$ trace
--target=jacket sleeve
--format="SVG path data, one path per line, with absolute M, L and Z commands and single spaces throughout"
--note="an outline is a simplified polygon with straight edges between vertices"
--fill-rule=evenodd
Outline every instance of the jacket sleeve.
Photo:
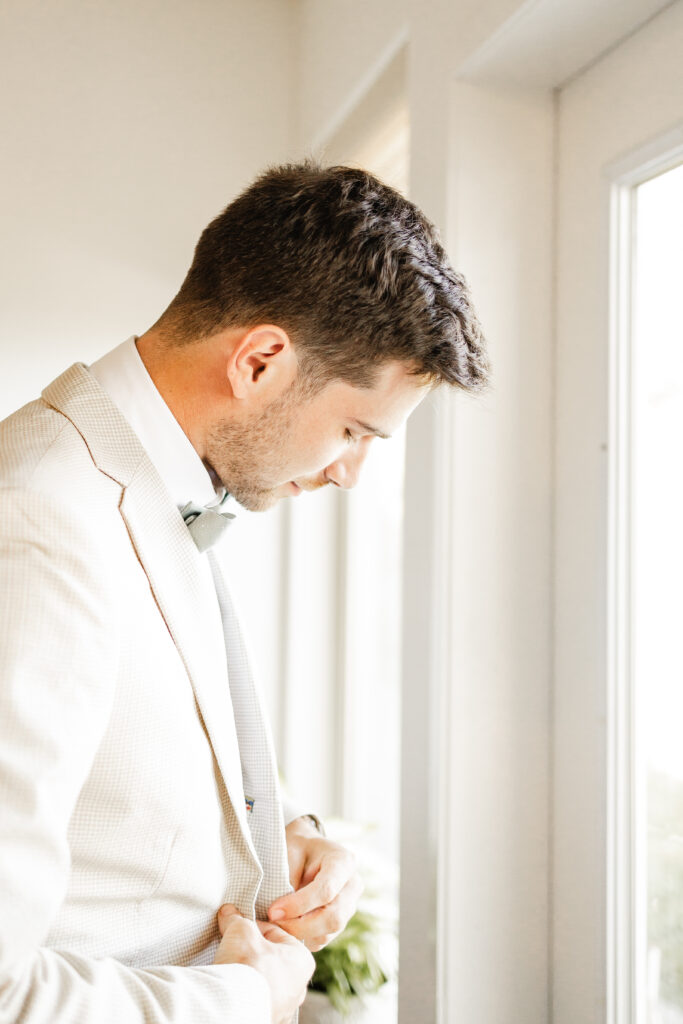
M 216 1024 L 270 1024 L 270 999 L 266 979 L 246 964 L 132 969 L 112 958 L 94 959 L 44 945 L 66 893 L 71 868 L 67 832 L 70 818 L 108 723 L 116 680 L 117 644 L 113 588 L 97 577 L 98 559 L 87 509 L 72 510 L 58 500 L 23 490 L 0 489 L 0 1024 Z

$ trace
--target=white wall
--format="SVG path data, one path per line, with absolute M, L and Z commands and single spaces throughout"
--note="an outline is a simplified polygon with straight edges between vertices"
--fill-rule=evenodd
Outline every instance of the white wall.
M 315 147 L 339 127 L 344 117 L 364 95 L 376 76 L 378 68 L 388 63 L 401 41 L 406 37 L 409 0 L 295 0 L 296 20 L 296 42 L 298 55 L 296 79 L 296 119 L 298 140 L 304 150 Z
M 457 241 L 458 264 L 466 271 L 489 339 L 494 374 L 492 391 L 483 400 L 452 400 L 452 594 L 450 727 L 447 779 L 451 811 L 447 841 L 446 920 L 463 922 L 450 943 L 449 1004 L 454 1019 L 500 1024 L 545 1023 L 548 999 L 550 766 L 551 652 L 553 289 L 552 260 L 554 107 L 551 93 L 455 84 L 450 115 L 455 149 L 451 187 L 455 198 L 451 234 Z
M 174 293 L 189 262 L 198 233 L 258 169 L 289 154 L 292 107 L 292 62 L 290 6 L 277 0 L 198 0 L 118 0 L 111 4 L 66 0 L 53 4 L 30 0 L 5 0 L 0 7 L 0 131 L 3 142 L 2 249 L 0 268 L 0 340 L 3 371 L 0 380 L 0 415 L 6 414 L 77 358 L 88 362 L 126 336 L 146 330 Z
M 515 16 L 524 5 L 517 0 L 446 0 L 294 0 L 296 12 L 297 82 L 296 120 L 298 140 L 302 148 L 317 146 L 339 128 L 401 44 L 423 35 L 430 40 L 432 55 L 444 44 L 445 65 L 441 70 L 433 60 L 432 69 L 436 76 L 444 70 L 450 75 L 509 18 Z M 432 101 L 437 111 L 443 113 L 445 98 L 436 86 L 432 89 Z
M 264 166 L 290 156 L 293 71 L 291 9 L 279 0 L 118 0 L 114 3 L 93 3 L 88 0 L 4 0 L 0 7 L 0 137 L 3 141 L 0 270 L 0 418 L 33 397 L 60 372 L 77 360 L 89 363 L 129 335 L 142 333 L 166 306 L 183 277 L 202 227 Z M 226 543 L 226 560 L 272 706 L 277 706 L 280 645 L 279 542 L 278 512 L 261 518 L 242 515 Z

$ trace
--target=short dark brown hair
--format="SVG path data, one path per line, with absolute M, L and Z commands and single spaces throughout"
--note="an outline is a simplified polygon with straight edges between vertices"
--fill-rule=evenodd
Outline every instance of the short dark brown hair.
M 474 391 L 482 389 L 489 377 L 484 338 L 464 278 L 452 269 L 435 228 L 413 203 L 366 171 L 343 166 L 323 167 L 310 161 L 271 168 L 250 185 L 204 230 L 196 247 L 193 262 L 179 292 L 160 321 L 178 342 L 189 342 L 231 327 L 275 323 L 290 334 L 304 368 L 321 380 L 340 379 L 359 387 L 373 386 L 378 368 L 392 359 L 404 362 L 414 374 L 433 384 L 446 383 Z

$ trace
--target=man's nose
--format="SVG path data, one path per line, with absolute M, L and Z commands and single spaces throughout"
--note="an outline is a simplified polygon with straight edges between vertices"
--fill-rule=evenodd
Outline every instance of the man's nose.
M 346 489 L 352 488 L 357 484 L 362 466 L 367 456 L 372 438 L 364 438 L 356 442 L 353 448 L 327 467 L 325 471 L 325 479 L 339 487 Z

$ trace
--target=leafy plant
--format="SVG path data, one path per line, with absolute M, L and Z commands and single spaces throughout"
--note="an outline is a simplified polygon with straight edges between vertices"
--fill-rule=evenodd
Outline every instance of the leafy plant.
M 343 1015 L 348 1015 L 353 1009 L 356 1002 L 378 991 L 389 979 L 391 972 L 384 949 L 387 927 L 382 919 L 366 911 L 358 910 L 349 921 L 345 930 L 324 948 L 314 954 L 316 967 L 309 986 L 313 990 L 325 993 L 334 1007 Z

